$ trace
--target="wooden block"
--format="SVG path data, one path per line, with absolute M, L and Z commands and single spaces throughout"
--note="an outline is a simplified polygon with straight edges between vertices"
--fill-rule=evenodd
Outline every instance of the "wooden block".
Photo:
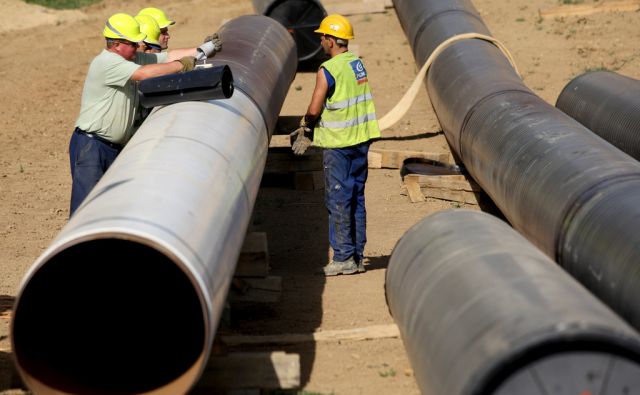
M 409 197 L 412 203 L 420 202 L 424 202 L 425 198 L 418 183 L 414 180 L 408 179 L 410 180 L 405 180 L 405 183 Z
M 282 287 L 281 277 L 277 276 L 269 276 L 264 278 L 253 278 L 247 277 L 239 278 L 237 277 L 233 279 L 231 288 L 229 292 L 229 300 L 232 302 L 244 302 L 269 303 L 278 302 L 280 299 Z
M 294 389 L 300 387 L 300 359 L 298 354 L 288 354 L 284 352 L 241 352 L 224 355 L 212 355 L 194 391 L 205 394 L 203 390 L 230 389 Z
M 345 16 L 361 14 L 378 13 L 385 12 L 386 10 L 384 2 L 379 0 L 380 1 L 371 1 L 363 2 L 365 1 L 355 2 L 345 2 L 337 4 L 327 4 L 325 8 L 328 14 L 340 14 Z
M 251 232 L 246 234 L 234 275 L 237 277 L 267 277 L 269 273 L 267 235 L 263 232 Z
M 272 335 L 222 335 L 221 340 L 226 346 L 270 345 L 282 345 L 309 342 L 348 341 L 359 341 L 386 338 L 399 338 L 399 329 L 394 323 L 387 325 L 380 325 L 342 330 L 330 330 L 311 333 L 284 334 Z
M 310 147 L 304 155 L 298 156 L 292 153 L 290 148 L 284 147 L 270 148 L 267 157 L 265 168 L 265 173 L 269 174 L 280 173 L 286 173 L 312 171 L 318 171 L 323 169 L 323 157 L 321 149 L 314 147 Z
M 370 150 L 368 153 L 368 168 L 377 169 L 381 169 L 382 167 L 382 155 L 381 153 Z
M 271 138 L 269 146 L 270 148 L 281 147 L 288 147 L 290 150 L 291 144 L 291 139 L 290 135 L 286 134 L 284 135 L 273 135 Z
M 542 17 L 556 17 L 579 16 L 584 16 L 602 12 L 621 12 L 636 11 L 640 10 L 640 0 L 620 0 L 616 1 L 600 1 L 596 3 L 582 4 L 567 4 L 539 10 L 539 15 Z
M 482 192 L 482 188 L 471 178 L 464 175 L 442 175 L 434 176 L 411 174 L 404 176 L 405 182 L 409 180 L 418 183 L 421 188 L 436 188 L 454 190 L 458 190 L 476 192 Z
M 466 191 L 444 190 L 443 189 L 425 188 L 423 191 L 425 197 L 429 197 L 444 200 L 459 202 L 470 204 L 478 205 L 478 198 L 476 194 L 472 192 Z
M 418 151 L 412 151 L 398 150 L 373 148 L 368 152 L 380 155 L 380 168 L 400 169 L 402 167 L 404 160 L 412 158 L 432 160 L 446 164 L 455 164 L 452 155 L 449 153 L 438 153 Z M 373 163 L 377 166 L 377 161 Z
M 416 196 L 417 194 L 415 185 L 419 186 L 421 193 L 424 197 L 428 197 L 477 205 L 480 194 L 483 190 L 473 180 L 463 175 L 449 175 L 437 176 L 415 175 L 411 174 L 404 177 L 403 194 L 408 194 L 412 202 L 420 201 Z
M 298 172 L 294 173 L 294 188 L 297 190 L 305 190 L 309 191 L 314 190 L 324 190 L 324 175 L 323 171 L 313 171 L 311 172 Z

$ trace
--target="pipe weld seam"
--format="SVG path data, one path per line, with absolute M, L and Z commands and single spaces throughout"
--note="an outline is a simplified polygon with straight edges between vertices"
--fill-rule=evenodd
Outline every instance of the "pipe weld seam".
M 461 148 L 463 138 L 467 133 L 467 129 L 469 122 L 471 118 L 479 107 L 486 102 L 496 97 L 504 94 L 513 93 L 521 93 L 532 96 L 538 98 L 534 93 L 528 90 L 522 89 L 507 89 L 490 93 L 477 101 L 467 112 L 465 116 L 461 125 L 460 130 L 458 134 L 458 147 L 460 147 L 460 152 L 458 152 L 460 159 L 464 161 L 463 155 L 463 151 Z
M 562 219 L 559 231 L 555 237 L 555 249 L 556 261 L 561 267 L 565 267 L 562 261 L 562 246 L 564 245 L 567 233 L 575 217 L 582 207 L 586 205 L 603 187 L 608 187 L 626 182 L 635 179 L 640 181 L 640 172 L 636 173 L 630 173 L 617 175 L 607 179 L 604 179 L 592 185 L 574 198 L 572 202 L 568 205 L 561 216 Z

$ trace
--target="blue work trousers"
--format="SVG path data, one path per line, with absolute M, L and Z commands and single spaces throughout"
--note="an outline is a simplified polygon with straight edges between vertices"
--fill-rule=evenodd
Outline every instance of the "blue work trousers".
M 114 161 L 121 150 L 94 137 L 91 137 L 77 129 L 73 133 L 70 142 L 69 148 L 70 164 L 72 180 L 72 186 L 70 208 L 70 216 L 73 214 Z
M 366 142 L 350 147 L 324 150 L 323 155 L 325 182 L 325 202 L 329 215 L 329 242 L 334 252 L 333 260 L 341 262 L 353 257 L 356 262 L 360 262 L 363 256 L 366 239 L 365 183 L 368 175 L 368 152 L 370 143 Z

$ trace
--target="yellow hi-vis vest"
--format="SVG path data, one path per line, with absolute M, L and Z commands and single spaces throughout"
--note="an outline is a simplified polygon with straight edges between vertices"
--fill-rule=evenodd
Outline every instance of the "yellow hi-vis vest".
M 365 68 L 360 59 L 353 54 L 347 51 L 332 58 L 321 65 L 332 75 L 335 80 L 334 94 L 326 99 L 323 110 L 314 130 L 314 145 L 325 148 L 341 148 L 353 146 L 367 141 L 371 139 L 380 137 L 380 132 L 376 118 L 375 109 Z

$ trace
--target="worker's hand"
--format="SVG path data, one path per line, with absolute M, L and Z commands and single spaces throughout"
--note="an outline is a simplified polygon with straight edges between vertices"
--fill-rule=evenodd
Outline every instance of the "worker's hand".
M 185 73 L 194 69 L 196 60 L 195 57 L 191 56 L 186 56 L 178 60 L 182 65 L 182 69 L 179 71 Z
M 214 49 L 212 53 L 215 53 L 220 51 L 222 47 L 222 41 L 219 36 L 217 32 L 207 37 L 206 37 L 204 41 L 205 44 L 209 42 L 213 44 Z
M 203 43 L 204 43 L 215 40 L 215 39 L 219 39 L 219 36 L 217 32 L 215 33 L 213 33 L 213 34 L 206 37 L 205 38 L 203 41 Z
M 196 59 L 198 60 L 202 60 L 207 58 L 215 52 L 215 48 L 214 44 L 210 41 L 208 41 L 201 45 L 197 48 L 197 54 Z
M 292 144 L 292 150 L 295 155 L 303 155 L 311 144 L 312 144 L 312 140 L 306 137 L 305 133 L 310 133 L 311 131 L 307 126 L 301 126 L 289 135 L 296 140 Z

